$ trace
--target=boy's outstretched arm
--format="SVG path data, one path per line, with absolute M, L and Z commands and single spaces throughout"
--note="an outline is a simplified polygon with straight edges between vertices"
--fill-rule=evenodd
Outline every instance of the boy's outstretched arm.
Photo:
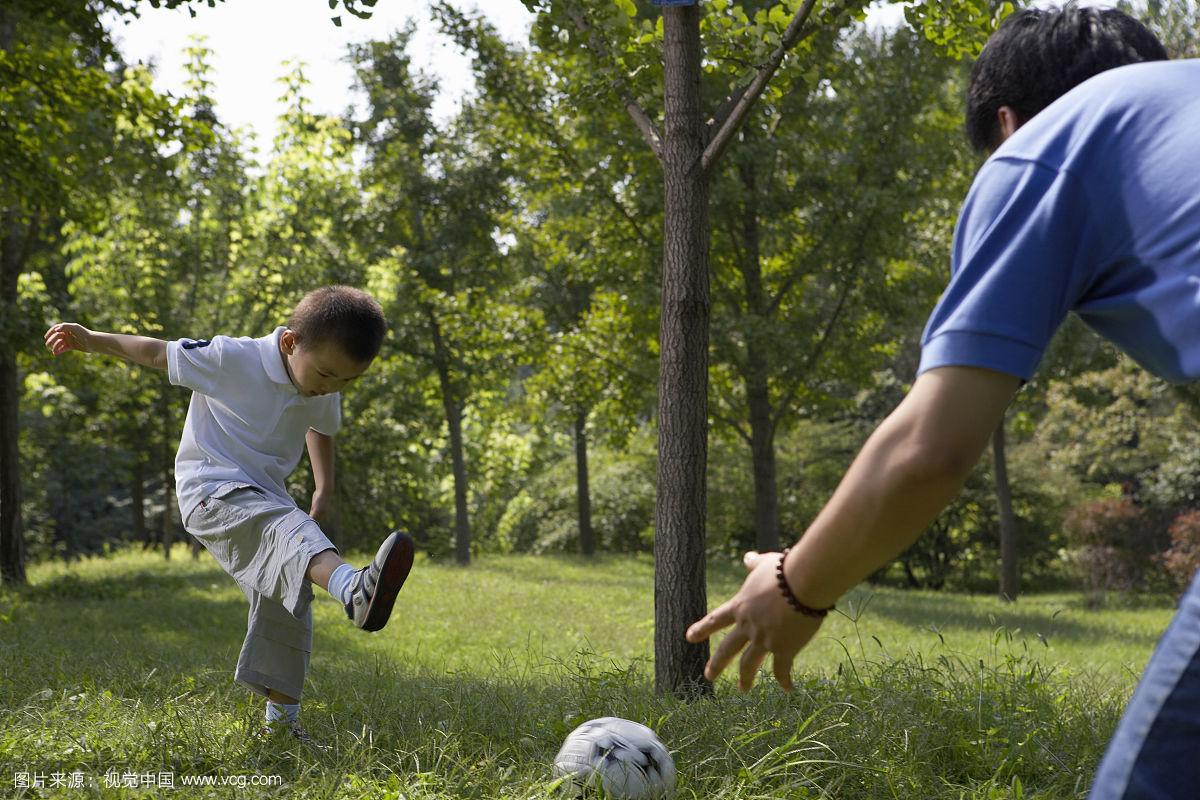
M 165 341 L 143 336 L 95 332 L 77 324 L 64 322 L 52 326 L 45 334 L 45 343 L 56 357 L 70 350 L 116 356 L 144 366 L 160 369 L 167 369 L 167 345 Z
M 314 491 L 309 515 L 320 524 L 332 506 L 334 477 L 334 438 L 310 428 L 306 435 L 306 442 L 314 477 Z
M 904 400 L 868 439 L 827 504 L 786 558 L 784 572 L 791 591 L 804 604 L 816 609 L 832 605 L 839 597 L 909 546 L 955 496 L 989 441 L 1020 383 L 1019 378 L 990 370 L 964 367 L 943 367 L 922 374 Z M 748 689 L 767 654 L 773 654 L 774 675 L 785 689 L 790 689 L 793 657 L 817 632 L 822 620 L 797 613 L 788 604 L 775 580 L 780 554 L 748 553 L 744 561 L 750 573 L 738 594 L 687 629 L 688 641 L 701 642 L 719 629 L 734 626 L 713 653 L 705 670 L 706 678 L 715 679 L 744 648 L 739 667 L 739 688 Z

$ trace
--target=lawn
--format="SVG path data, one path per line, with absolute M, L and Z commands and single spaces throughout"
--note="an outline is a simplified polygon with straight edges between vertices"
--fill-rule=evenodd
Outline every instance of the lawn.
M 587 718 L 616 714 L 655 727 L 677 760 L 680 798 L 1082 798 L 1124 701 L 1172 612 L 1169 599 L 1146 599 L 1089 611 L 1078 594 L 1032 595 L 1011 606 L 982 596 L 861 589 L 850 595 L 797 662 L 797 691 L 786 695 L 768 678 L 745 696 L 723 679 L 714 697 L 689 703 L 655 696 L 652 690 L 652 564 L 648 558 L 481 557 L 468 569 L 419 560 L 386 631 L 368 636 L 350 627 L 328 596 L 317 595 L 315 647 L 303 714 L 311 733 L 334 749 L 321 753 L 254 738 L 262 703 L 230 680 L 245 623 L 245 598 L 206 555 L 194 562 L 181 547 L 172 559 L 132 552 L 81 562 L 35 566 L 28 589 L 0 591 L 0 797 L 144 797 L 167 793 L 172 797 L 427 798 L 539 798 L 557 794 L 548 768 L 565 733 Z M 740 582 L 737 569 L 714 565 L 710 577 L 710 603 L 726 599 Z M 183 787 L 187 777 L 229 782 L 236 787 Z M 41 788 L 20 788 L 40 777 Z

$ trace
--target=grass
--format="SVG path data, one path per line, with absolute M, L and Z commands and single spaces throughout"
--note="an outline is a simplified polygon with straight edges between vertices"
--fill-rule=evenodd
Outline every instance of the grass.
M 154 789 L 105 787 L 106 774 L 174 778 L 172 797 L 423 798 L 538 798 L 558 795 L 548 767 L 566 732 L 588 718 L 615 714 L 653 726 L 674 754 L 680 772 L 678 798 L 980 798 L 1082 798 L 1121 708 L 1172 611 L 1169 601 L 1153 600 L 1089 611 L 1078 594 L 1037 595 L 1008 606 L 986 597 L 888 590 L 853 592 L 797 662 L 797 690 L 787 695 L 766 677 L 746 696 L 723 678 L 714 697 L 687 704 L 652 692 L 652 564 L 645 558 L 482 557 L 468 570 L 420 560 L 388 629 L 370 637 L 349 627 L 331 599 L 317 596 L 314 651 L 304 704 L 305 725 L 333 751 L 318 753 L 254 739 L 262 703 L 230 680 L 245 622 L 245 598 L 207 556 L 194 562 L 179 548 L 172 559 L 130 552 L 79 563 L 37 565 L 27 589 L 0 591 L 0 797 L 149 797 Z M 732 566 L 711 571 L 710 603 L 727 598 L 741 582 Z M 244 787 L 184 788 L 184 775 L 213 775 Z M 17 788 L 17 773 L 43 777 L 43 789 Z M 89 784 L 79 789 L 52 785 L 75 774 Z M 247 785 L 278 778 L 283 788 Z

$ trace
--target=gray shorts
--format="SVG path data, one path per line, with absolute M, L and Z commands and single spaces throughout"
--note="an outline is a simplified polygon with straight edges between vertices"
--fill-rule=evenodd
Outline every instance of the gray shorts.
M 265 696 L 269 689 L 300 699 L 312 646 L 311 582 L 305 576 L 312 557 L 327 550 L 337 550 L 313 519 L 294 505 L 283 504 L 252 485 L 231 482 L 222 485 L 192 510 L 184 526 L 210 552 L 224 570 L 234 578 L 250 602 L 248 628 L 234 675 L 236 681 Z

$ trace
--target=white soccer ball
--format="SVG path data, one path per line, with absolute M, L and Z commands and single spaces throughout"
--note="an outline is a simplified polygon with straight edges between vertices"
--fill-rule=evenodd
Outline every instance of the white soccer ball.
M 638 723 L 615 717 L 604 717 L 585 722 L 568 735 L 554 761 L 554 775 L 565 778 L 564 785 L 579 793 L 589 787 L 602 786 L 605 796 L 619 800 L 642 800 L 665 797 L 673 791 L 676 779 L 676 769 L 670 753 L 651 729 Z

